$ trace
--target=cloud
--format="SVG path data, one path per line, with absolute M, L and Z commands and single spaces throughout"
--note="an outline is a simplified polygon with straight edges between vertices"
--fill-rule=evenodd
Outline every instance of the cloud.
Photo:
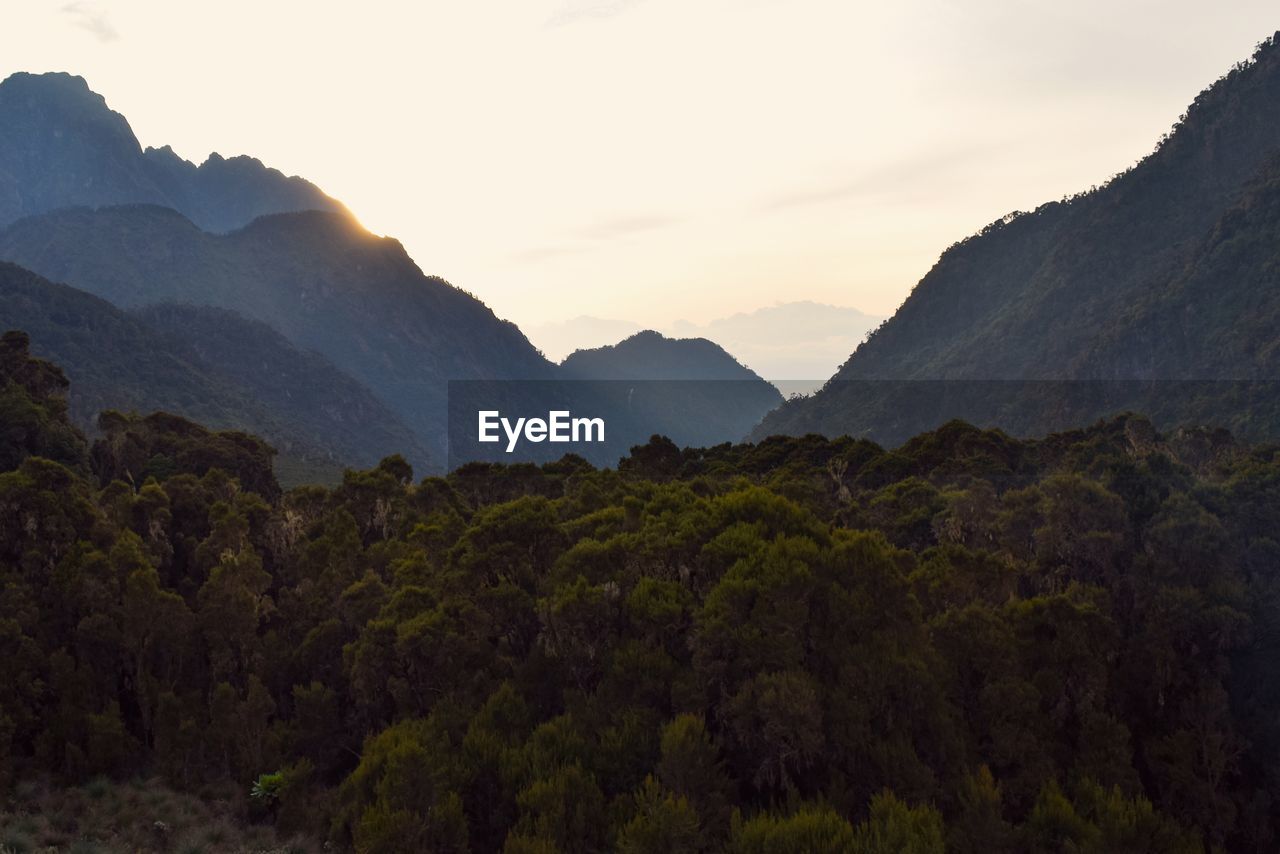
M 71 17 L 75 26 L 87 31 L 101 42 L 106 43 L 116 41 L 120 36 L 104 12 L 93 3 L 80 0 L 61 6 L 61 12 Z
M 765 201 L 762 207 L 767 211 L 777 211 L 800 207 L 839 202 L 854 198 L 873 196 L 900 195 L 908 190 L 924 186 L 935 186 L 959 176 L 970 175 L 975 164 L 983 158 L 996 153 L 992 147 L 981 148 L 971 147 L 923 156 L 891 163 L 882 168 L 855 178 L 823 187 L 808 187 L 778 194 Z
M 514 251 L 507 254 L 507 258 L 513 261 L 524 262 L 536 262 L 581 251 L 581 247 L 557 245 L 536 247 Z
M 552 27 L 563 26 L 590 20 L 606 20 L 617 16 L 640 4 L 644 0 L 568 0 L 563 7 L 548 19 L 547 26 Z
M 532 247 L 507 254 L 508 259 L 519 262 L 536 262 L 556 257 L 589 251 L 601 243 L 625 238 L 637 234 L 670 227 L 684 221 L 679 217 L 657 214 L 635 214 L 600 220 L 576 231 L 571 237 L 572 242 L 564 242 L 552 245 Z
M 633 234 L 665 228 L 676 224 L 681 221 L 677 217 L 662 215 L 646 215 L 642 214 L 618 217 L 597 222 L 579 232 L 580 238 L 596 241 L 604 241 L 629 236 Z

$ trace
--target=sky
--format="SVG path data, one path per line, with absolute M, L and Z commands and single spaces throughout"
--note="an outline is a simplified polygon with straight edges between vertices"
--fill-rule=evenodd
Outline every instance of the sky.
M 1275 0 L 1075 0 L 902 0 L 880 4 L 845 0 L 420 0 L 189 2 L 178 0 L 25 0 L 0 4 L 0 77 L 19 70 L 78 73 L 128 119 L 143 145 L 170 145 L 187 159 L 248 153 L 289 174 L 302 174 L 348 205 L 368 229 L 400 239 L 421 267 L 482 298 L 501 316 L 530 327 L 585 315 L 663 328 L 681 320 L 700 323 L 799 299 L 890 315 L 946 247 L 1003 215 L 1099 184 L 1147 154 L 1197 94 L 1280 26 Z

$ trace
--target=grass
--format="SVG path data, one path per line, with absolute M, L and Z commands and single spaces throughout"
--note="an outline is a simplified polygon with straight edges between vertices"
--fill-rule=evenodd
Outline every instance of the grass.
M 0 801 L 0 854 L 45 854 L 49 852 L 69 852 L 73 854 L 174 854 L 285 854 L 311 854 L 322 849 L 315 841 L 299 838 L 281 839 L 272 826 L 249 822 L 246 794 L 233 787 L 208 787 L 196 795 L 173 790 L 157 779 L 115 782 L 100 777 L 78 787 L 58 788 L 41 781 L 26 780 L 15 785 L 8 798 Z

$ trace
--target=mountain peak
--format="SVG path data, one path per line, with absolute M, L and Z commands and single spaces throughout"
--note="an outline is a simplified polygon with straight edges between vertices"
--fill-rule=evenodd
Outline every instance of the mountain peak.
M 19 71 L 12 74 L 0 82 L 0 93 L 11 92 L 74 95 L 89 96 L 105 105 L 105 99 L 91 90 L 87 82 L 83 77 L 65 72 L 32 73 Z
M 314 209 L 336 211 L 345 210 L 342 205 L 302 178 L 288 177 L 247 155 L 228 158 L 214 152 L 199 167 L 176 154 L 169 146 L 143 150 L 125 117 L 111 110 L 104 98 L 90 88 L 85 78 L 61 72 L 38 74 L 17 72 L 0 83 L 0 229 L 23 217 L 69 207 L 98 207 L 138 203 L 162 205 L 180 211 L 205 231 L 224 232 L 237 229 L 263 214 Z
M 572 376 L 588 379 L 683 380 L 744 380 L 764 383 L 761 378 L 717 344 L 704 338 L 670 338 L 654 330 L 642 330 L 613 345 L 574 352 L 560 364 Z

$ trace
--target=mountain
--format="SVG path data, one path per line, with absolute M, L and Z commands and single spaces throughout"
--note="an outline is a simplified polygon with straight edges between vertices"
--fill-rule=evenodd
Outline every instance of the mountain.
M 331 462 L 353 466 L 371 466 L 396 452 L 412 460 L 428 460 L 430 454 L 409 428 L 368 389 L 317 353 L 300 350 L 269 326 L 224 309 L 176 304 L 157 304 L 131 312 L 150 328 L 164 335 L 175 348 L 182 348 L 246 392 L 289 425 L 298 425 L 324 447 Z
M 700 324 L 681 319 L 657 330 L 674 338 L 704 338 L 715 342 L 786 393 L 808 393 L 818 388 L 877 325 L 885 319 L 851 308 L 822 304 L 810 301 L 796 301 L 738 313 Z M 525 327 L 530 338 L 551 358 L 558 360 L 577 350 L 599 348 L 641 331 L 641 325 L 628 321 L 580 315 L 567 320 Z
M 110 409 L 146 413 L 163 409 L 215 427 L 253 430 L 268 438 L 281 454 L 282 464 L 297 476 L 331 473 L 345 465 L 367 465 L 396 452 L 426 456 L 410 432 L 365 389 L 317 355 L 300 352 L 271 329 L 224 311 L 184 306 L 158 306 L 139 313 L 124 312 L 96 296 L 52 282 L 12 264 L 0 263 L 0 329 L 21 329 L 29 335 L 33 353 L 62 365 L 72 383 L 68 404 L 71 420 L 92 433 L 100 412 Z
M 528 414 L 568 404 L 611 415 L 611 438 L 644 443 L 655 432 L 699 446 L 740 438 L 781 400 L 777 392 L 711 342 L 640 336 L 553 365 L 514 327 L 469 294 L 421 271 L 398 241 L 369 234 L 351 215 L 308 183 L 286 178 L 247 158 L 214 157 L 197 169 L 167 149 L 142 151 L 128 124 L 78 77 L 18 74 L 0 84 L 0 223 L 0 257 L 134 313 L 128 319 L 169 370 L 178 362 L 216 388 L 199 407 L 177 396 L 182 382 L 163 372 L 148 380 L 145 357 L 114 386 L 110 372 L 86 383 L 75 412 L 81 423 L 92 423 L 91 407 L 166 408 L 211 424 L 253 430 L 289 447 L 306 438 L 308 453 L 341 462 L 369 463 L 393 447 L 422 470 L 438 469 L 449 456 L 451 426 L 475 441 L 474 412 L 448 420 L 451 381 L 518 381 L 501 387 L 503 408 Z M 581 397 L 580 380 L 698 380 L 702 386 L 648 383 L 620 400 L 606 384 Z M 52 316 L 13 311 L 8 323 L 31 331 L 39 353 Z M 79 355 L 54 352 L 73 374 L 97 372 L 91 339 Z M 593 450 L 597 460 L 611 465 L 630 445 Z M 482 401 L 490 386 L 455 390 L 455 400 Z M 71 340 L 75 330 L 55 322 L 57 339 Z M 570 380 L 555 390 L 525 382 Z
M 66 207 L 146 203 L 162 205 L 180 211 L 203 229 L 219 232 L 237 229 L 263 214 L 304 210 L 344 211 L 342 205 L 305 180 L 286 176 L 249 157 L 224 158 L 214 153 L 200 167 L 179 157 L 169 147 L 143 150 L 124 117 L 110 109 L 101 95 L 92 92 L 82 78 L 63 73 L 36 74 L 16 73 L 0 83 L 0 228 L 20 218 Z
M 704 446 L 741 439 L 771 410 L 783 402 L 779 391 L 743 365 L 717 344 L 702 338 L 672 339 L 653 331 L 642 331 L 615 345 L 574 352 L 560 364 L 565 376 L 571 380 L 598 381 L 588 383 L 605 402 L 605 409 L 616 414 L 611 423 L 629 427 L 637 444 L 657 432 L 685 446 Z
M 444 459 L 447 380 L 552 378 L 555 371 L 513 324 L 500 320 L 480 301 L 440 279 L 424 275 L 397 240 L 373 236 L 345 214 L 314 211 L 261 217 L 245 228 L 226 235 L 208 234 L 177 212 L 162 207 L 139 205 L 96 209 L 67 209 L 21 220 L 0 233 L 0 256 L 55 280 L 68 282 L 126 309 L 173 302 L 225 308 L 270 325 L 296 347 L 318 353 L 373 392 L 411 430 L 437 461 Z
M 653 331 L 641 331 L 614 345 L 577 351 L 566 358 L 552 377 L 537 382 L 502 382 L 455 384 L 451 389 L 448 450 L 451 470 L 470 461 L 548 463 L 560 459 L 567 451 L 595 465 L 614 467 L 629 451 L 657 436 L 685 447 L 707 447 L 742 439 L 782 398 L 779 391 L 715 344 L 704 339 L 672 339 Z M 568 446 L 539 439 L 517 443 L 478 439 L 477 414 L 486 411 L 504 415 L 543 417 L 559 411 L 567 418 L 600 419 L 600 435 Z
M 741 364 L 721 346 L 704 338 L 670 338 L 652 330 L 637 332 L 615 345 L 576 351 L 562 361 L 561 366 L 570 377 L 590 379 L 677 380 L 727 380 L 764 382 L 758 374 Z M 780 397 L 775 391 L 765 391 L 762 387 L 762 397 L 775 401 Z
M 1042 432 L 1128 408 L 1158 411 L 1165 423 L 1206 417 L 1251 437 L 1280 435 L 1275 379 L 1280 378 L 1275 321 L 1280 314 L 1280 291 L 1275 286 L 1277 219 L 1280 215 L 1280 46 L 1274 38 L 1202 94 L 1151 155 L 1098 189 L 1001 220 L 947 250 L 891 319 L 865 341 L 819 394 L 789 404 L 767 418 L 754 434 L 820 432 L 857 434 L 891 442 L 955 416 L 1019 432 Z M 900 381 L 944 381 L 913 389 Z

